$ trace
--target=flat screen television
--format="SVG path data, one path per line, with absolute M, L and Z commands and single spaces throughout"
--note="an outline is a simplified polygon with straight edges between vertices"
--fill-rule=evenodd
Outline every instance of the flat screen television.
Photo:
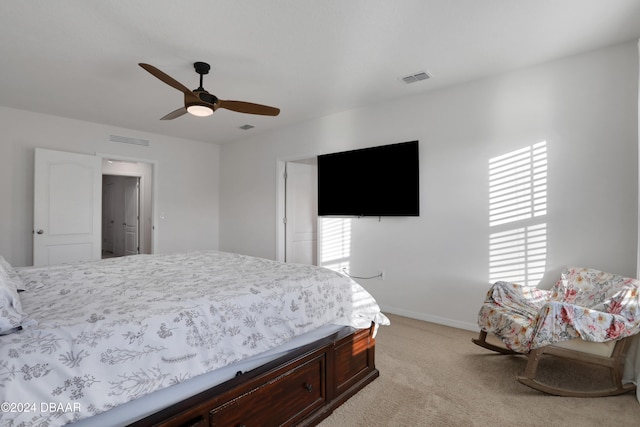
M 419 162 L 418 141 L 405 142 L 317 156 L 318 185 L 318 216 L 419 216 Z

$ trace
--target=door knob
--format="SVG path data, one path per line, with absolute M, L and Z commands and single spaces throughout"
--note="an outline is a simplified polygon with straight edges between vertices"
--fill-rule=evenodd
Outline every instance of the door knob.
M 45 232 L 41 229 L 39 229 L 38 231 L 37 229 L 37 234 L 41 235 L 42 234 Z

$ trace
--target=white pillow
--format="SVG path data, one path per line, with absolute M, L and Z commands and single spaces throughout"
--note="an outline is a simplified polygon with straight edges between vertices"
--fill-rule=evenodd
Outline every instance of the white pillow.
M 0 275 L 5 274 L 8 279 L 14 283 L 18 291 L 23 291 L 26 289 L 24 283 L 18 274 L 8 262 L 0 255 Z
M 8 272 L 0 266 L 0 335 L 5 335 L 17 331 L 20 327 L 25 315 L 22 309 L 15 281 L 10 278 Z M 4 259 L 1 260 L 8 265 Z

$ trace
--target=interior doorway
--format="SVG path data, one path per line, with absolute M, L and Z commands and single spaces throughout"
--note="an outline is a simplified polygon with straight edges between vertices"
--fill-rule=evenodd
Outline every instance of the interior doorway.
M 156 250 L 153 235 L 154 228 L 152 198 L 152 187 L 155 164 L 137 161 L 118 160 L 98 154 L 92 155 L 36 148 L 34 158 L 33 260 L 33 266 L 52 265 L 80 261 L 99 260 L 102 254 L 102 244 L 106 243 L 108 251 L 115 252 L 115 239 L 104 242 L 102 236 L 114 235 L 103 231 L 102 223 L 111 224 L 111 220 L 104 221 L 101 206 L 110 196 L 109 187 L 102 188 L 103 175 L 112 175 L 133 177 L 130 181 L 138 183 L 137 188 L 131 186 L 127 203 L 129 215 L 137 218 L 137 231 L 129 228 L 128 243 L 128 252 L 150 254 Z M 112 224 L 116 224 L 115 218 Z M 106 195 L 102 194 L 105 189 Z
M 152 213 L 152 164 L 134 161 L 127 161 L 103 158 L 102 176 L 102 258 L 132 255 L 140 253 L 147 254 L 152 253 L 152 232 L 153 228 Z
M 126 176 L 103 175 L 102 180 L 102 258 L 106 258 L 137 254 L 140 253 L 140 225 L 140 192 L 140 177 Z

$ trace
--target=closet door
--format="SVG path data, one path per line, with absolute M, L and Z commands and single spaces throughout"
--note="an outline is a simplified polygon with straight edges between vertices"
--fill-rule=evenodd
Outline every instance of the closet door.
M 286 182 L 286 204 L 285 208 L 286 216 L 285 230 L 286 242 L 285 250 L 286 262 L 317 265 L 317 166 L 313 164 L 307 164 L 296 162 L 288 162 L 286 166 L 287 177 Z
M 101 157 L 36 148 L 35 155 L 33 261 L 34 266 L 51 265 L 76 261 L 96 260 L 101 258 L 101 188 L 102 182 Z

